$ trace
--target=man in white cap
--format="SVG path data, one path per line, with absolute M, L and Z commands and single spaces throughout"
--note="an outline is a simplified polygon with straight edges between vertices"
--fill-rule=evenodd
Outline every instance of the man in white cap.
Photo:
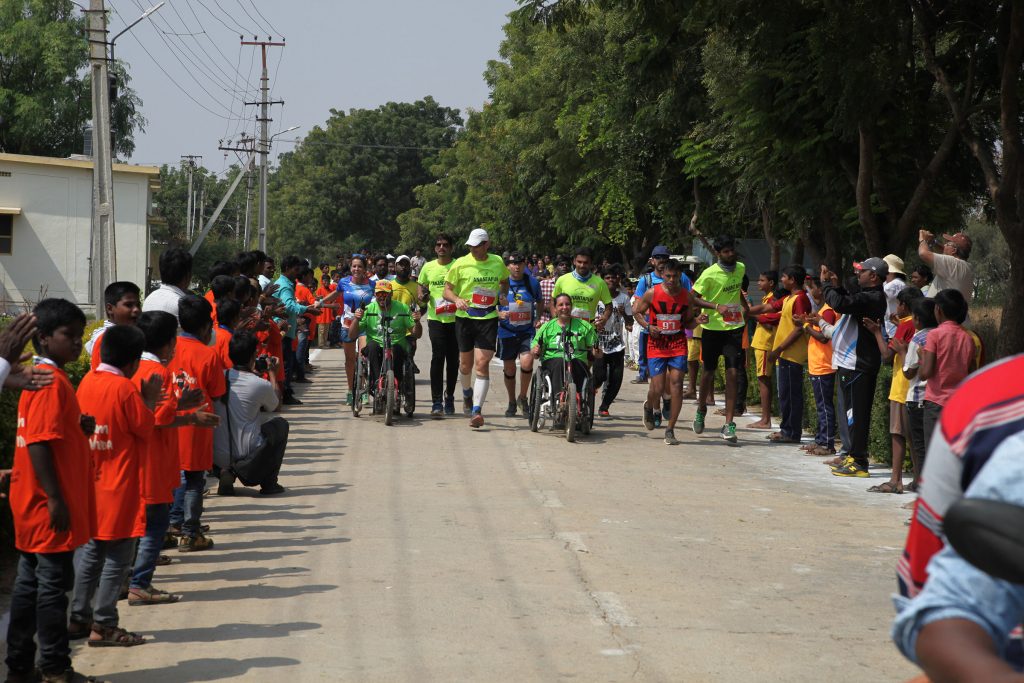
M 882 258 L 888 266 L 888 274 L 885 279 L 883 290 L 886 296 L 887 306 L 885 322 L 886 337 L 891 340 L 895 334 L 897 325 L 894 319 L 896 311 L 898 294 L 906 287 L 906 275 L 904 271 L 904 260 L 894 254 L 889 254 Z
M 929 291 L 931 296 L 944 289 L 954 288 L 960 291 L 968 303 L 972 302 L 974 286 L 972 265 L 967 261 L 972 249 L 972 239 L 962 231 L 952 235 L 942 234 L 941 254 L 933 252 L 932 247 L 938 242 L 930 231 L 922 229 L 919 234 L 918 254 L 924 264 L 930 266 L 935 276 Z
M 509 272 L 500 256 L 488 253 L 490 242 L 486 229 L 478 228 L 472 230 L 465 244 L 470 247 L 470 253 L 456 260 L 448 271 L 445 282 L 444 299 L 456 305 L 456 333 L 460 354 L 460 370 L 465 411 L 471 414 L 470 426 L 476 428 L 483 425 L 482 407 L 489 387 L 489 364 L 495 353 L 498 324 L 498 306 L 508 306 L 507 297 L 509 289 Z M 475 366 L 475 382 L 469 375 Z

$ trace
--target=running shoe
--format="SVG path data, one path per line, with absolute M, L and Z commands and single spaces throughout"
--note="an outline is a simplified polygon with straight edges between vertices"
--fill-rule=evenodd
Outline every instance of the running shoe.
M 473 407 L 473 390 L 472 389 L 468 390 L 463 390 L 463 408 L 464 414 L 469 415 L 472 411 Z
M 663 416 L 660 411 L 653 411 L 654 424 L 655 428 L 660 428 L 662 423 Z
M 354 395 L 351 391 L 346 393 L 346 406 L 353 406 L 354 400 Z
M 665 419 L 668 419 L 671 413 L 671 399 L 663 397 L 662 404 L 662 414 Z
M 849 462 L 849 463 L 836 467 L 832 468 L 832 474 L 836 476 L 866 478 L 870 476 L 868 470 L 859 466 L 856 462 Z
M 477 428 L 481 427 L 484 423 L 484 419 L 482 415 L 479 411 L 474 410 L 470 422 L 470 426 L 473 428 Z
M 667 445 L 677 445 L 681 442 L 675 437 L 673 429 L 666 429 L 665 434 L 664 440 Z
M 516 415 L 517 409 L 517 405 L 515 401 L 510 401 L 507 406 L 507 408 L 503 415 L 506 417 L 512 417 Z
M 603 418 L 604 419 L 610 419 L 610 414 L 608 410 L 606 409 L 601 409 L 598 413 L 599 417 Z
M 724 440 L 731 444 L 737 443 L 736 428 L 735 422 L 730 422 L 722 428 L 721 435 Z
M 704 431 L 705 421 L 705 417 L 706 413 L 698 411 L 692 423 L 692 431 L 696 434 L 700 434 Z
M 529 405 L 526 397 L 518 397 L 518 404 L 519 410 L 524 416 L 529 417 Z
M 645 427 L 648 431 L 652 431 L 655 427 L 654 418 L 654 414 L 648 404 L 648 401 L 644 401 L 643 408 L 643 422 Z
M 443 417 L 443 411 L 442 404 L 439 400 L 432 403 L 432 408 L 430 413 L 431 417 L 436 418 Z
M 446 395 L 444 401 L 444 415 L 454 415 L 455 409 L 454 395 Z

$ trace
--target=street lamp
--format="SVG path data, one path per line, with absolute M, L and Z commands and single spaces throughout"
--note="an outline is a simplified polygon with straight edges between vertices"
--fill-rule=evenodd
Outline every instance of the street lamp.
M 268 141 L 268 145 L 273 143 L 274 138 L 280 135 L 296 130 L 302 126 L 296 125 L 283 130 L 276 133 L 270 137 Z
M 114 36 L 109 43 L 110 47 L 110 61 L 112 65 L 114 62 L 114 47 L 117 40 L 120 36 L 127 32 L 140 22 L 144 20 L 164 6 L 165 2 L 162 1 L 148 9 L 139 17 Z

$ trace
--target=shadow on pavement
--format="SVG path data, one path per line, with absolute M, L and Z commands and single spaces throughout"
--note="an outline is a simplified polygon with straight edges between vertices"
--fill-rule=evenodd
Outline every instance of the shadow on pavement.
M 279 638 L 288 637 L 295 631 L 314 630 L 322 627 L 320 623 L 306 622 L 289 622 L 276 624 L 227 623 L 212 627 L 201 627 L 163 630 L 145 633 L 153 636 L 155 641 L 162 643 L 217 642 L 233 640 Z
M 224 527 L 216 530 L 219 535 L 227 536 L 240 534 L 242 535 L 264 533 L 286 533 L 305 532 L 313 530 L 319 530 L 334 529 L 337 527 L 330 525 L 303 525 L 298 528 L 291 526 L 254 526 L 235 528 Z
M 292 587 L 286 587 L 258 584 L 248 584 L 244 586 L 235 586 L 205 590 L 188 591 L 187 599 L 196 603 L 253 599 L 263 600 L 268 599 L 293 598 L 305 595 L 323 593 L 338 589 L 337 585 L 304 585 Z
M 190 553 L 187 561 L 190 565 L 195 564 L 240 562 L 259 563 L 264 563 L 290 556 L 305 554 L 304 550 L 288 550 L 264 551 L 222 552 L 218 551 L 219 545 L 212 550 L 201 553 Z
M 246 521 L 257 521 L 264 522 L 269 519 L 278 520 L 309 520 L 324 519 L 335 517 L 345 516 L 345 512 L 298 513 L 283 511 L 270 514 L 262 510 L 253 511 L 252 514 L 243 514 L 219 515 L 220 509 L 211 509 L 211 513 L 203 515 L 203 521 L 212 523 Z M 218 529 L 214 528 L 210 532 L 212 536 L 216 536 Z
M 175 582 L 222 581 L 252 581 L 265 578 L 272 578 L 308 576 L 310 570 L 305 567 L 288 567 L 274 568 L 252 567 L 241 567 L 241 568 L 204 572 L 174 574 L 171 578 Z
M 254 669 L 264 669 L 276 667 L 300 665 L 300 661 L 284 657 L 258 657 L 239 660 L 227 658 L 206 658 L 180 661 L 174 666 L 106 675 L 104 677 L 113 683 L 144 681 L 155 683 L 162 681 L 214 681 L 242 676 Z

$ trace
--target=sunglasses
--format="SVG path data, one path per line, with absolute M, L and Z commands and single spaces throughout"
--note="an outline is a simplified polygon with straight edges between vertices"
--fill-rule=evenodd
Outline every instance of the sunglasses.
M 440 241 L 435 243 L 435 247 L 449 247 L 452 245 L 448 242 L 446 242 Z

